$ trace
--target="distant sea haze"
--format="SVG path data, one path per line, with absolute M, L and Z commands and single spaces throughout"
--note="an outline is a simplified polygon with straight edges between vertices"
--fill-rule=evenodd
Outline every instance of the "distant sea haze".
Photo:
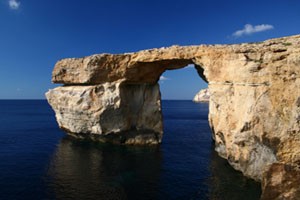
M 68 137 L 58 128 L 53 111 L 45 100 L 0 100 L 0 189 L 0 199 L 113 199 L 212 199 L 237 200 L 244 199 L 254 200 L 260 197 L 260 184 L 246 178 L 240 173 L 233 170 L 226 161 L 219 157 L 214 150 L 207 118 L 208 112 L 208 103 L 194 103 L 190 101 L 178 101 L 162 100 L 164 123 L 164 135 L 162 144 L 154 147 L 141 147 L 110 145 L 78 140 Z

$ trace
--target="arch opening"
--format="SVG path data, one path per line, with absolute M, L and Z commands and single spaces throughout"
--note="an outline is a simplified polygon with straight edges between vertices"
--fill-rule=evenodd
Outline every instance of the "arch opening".
M 194 96 L 198 93 L 200 89 L 204 89 L 208 87 L 207 81 L 205 77 L 203 68 L 194 64 L 189 64 L 182 68 L 172 69 L 168 69 L 161 74 L 159 81 L 160 89 L 162 97 L 160 98 L 163 100 L 193 100 Z
M 184 67 L 175 69 L 170 69 L 161 74 L 159 82 L 161 98 L 162 115 L 163 131 L 163 136 L 162 142 L 169 139 L 174 140 L 175 136 L 169 132 L 178 132 L 177 128 L 173 129 L 169 127 L 176 127 L 178 123 L 177 119 L 182 121 L 179 126 L 189 126 L 185 123 L 189 123 L 194 125 L 193 134 L 187 133 L 192 130 L 187 131 L 183 128 L 180 132 L 184 134 L 189 135 L 193 137 L 199 133 L 206 136 L 207 141 L 212 141 L 213 137 L 209 125 L 208 117 L 209 109 L 209 105 L 207 102 L 199 104 L 201 102 L 194 102 L 194 97 L 198 94 L 200 90 L 207 89 L 208 85 L 207 81 L 204 75 L 204 70 L 201 66 L 193 64 L 189 64 Z

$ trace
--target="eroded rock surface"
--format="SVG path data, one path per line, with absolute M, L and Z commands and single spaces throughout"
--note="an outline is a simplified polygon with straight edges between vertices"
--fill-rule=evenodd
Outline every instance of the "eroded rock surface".
M 300 177 L 300 167 L 296 165 L 292 165 L 280 163 L 274 163 L 265 173 L 263 177 L 262 184 L 263 193 L 261 199 L 264 200 L 287 200 L 291 199 L 296 200 L 300 199 L 300 189 L 299 185 Z
M 64 59 L 56 63 L 51 79 L 55 83 L 61 83 L 65 86 L 50 90 L 47 94 L 47 99 L 55 111 L 59 126 L 68 133 L 80 137 L 85 137 L 107 141 L 116 141 L 120 143 L 137 144 L 153 144 L 161 142 L 162 134 L 162 123 L 159 88 L 157 83 L 161 74 L 166 70 L 182 68 L 189 64 L 194 64 L 200 77 L 208 82 L 210 94 L 209 121 L 215 141 L 216 149 L 220 156 L 225 157 L 234 168 L 241 171 L 247 176 L 259 181 L 263 178 L 263 172 L 276 162 L 287 164 L 300 163 L 300 35 L 274 39 L 258 43 L 226 45 L 174 46 L 166 48 L 154 49 L 117 55 L 107 54 L 94 55 L 82 58 Z
M 201 89 L 195 96 L 193 99 L 194 102 L 209 102 L 210 94 L 208 89 Z
M 116 83 L 105 83 L 92 86 L 67 86 L 59 87 L 49 91 L 46 95 L 48 100 L 55 112 L 59 126 L 69 134 L 76 137 L 85 138 L 107 142 L 131 144 L 156 144 L 161 142 L 162 134 L 162 121 L 159 86 L 157 84 L 151 85 L 147 84 L 135 85 Z

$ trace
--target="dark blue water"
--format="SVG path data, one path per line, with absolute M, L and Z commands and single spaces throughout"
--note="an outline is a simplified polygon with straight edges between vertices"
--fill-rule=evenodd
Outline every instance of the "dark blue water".
M 210 131 L 207 120 L 208 104 L 196 104 L 191 101 L 163 101 L 164 129 L 163 143 L 156 147 L 134 147 L 118 146 L 81 141 L 66 137 L 64 133 L 59 130 L 52 111 L 46 101 L 41 100 L 35 101 L 28 100 L 20 101 L 1 100 L 0 105 L 0 199 L 6 200 L 17 199 L 138 199 L 218 199 L 222 200 L 259 199 L 260 193 L 260 184 L 243 177 L 240 173 L 233 170 L 224 159 L 219 158 L 214 151 Z

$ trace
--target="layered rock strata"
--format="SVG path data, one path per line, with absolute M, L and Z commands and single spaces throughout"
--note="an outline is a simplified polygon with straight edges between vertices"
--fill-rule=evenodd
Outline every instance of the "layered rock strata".
M 258 43 L 221 45 L 177 46 L 116 55 L 108 54 L 93 55 L 88 57 L 64 59 L 56 63 L 52 76 L 52 82 L 65 85 L 49 91 L 46 95 L 49 102 L 54 109 L 59 126 L 71 135 L 99 140 L 131 144 L 153 144 L 160 143 L 163 131 L 159 88 L 157 84 L 160 76 L 164 71 L 182 68 L 189 64 L 194 64 L 200 77 L 208 82 L 210 94 L 209 115 L 209 120 L 217 152 L 223 157 L 236 169 L 242 171 L 245 175 L 260 181 L 271 165 L 278 162 L 299 167 L 300 159 L 300 35 L 295 36 L 273 39 Z
M 202 89 L 194 96 L 193 101 L 196 102 L 209 102 L 210 94 L 208 89 Z

